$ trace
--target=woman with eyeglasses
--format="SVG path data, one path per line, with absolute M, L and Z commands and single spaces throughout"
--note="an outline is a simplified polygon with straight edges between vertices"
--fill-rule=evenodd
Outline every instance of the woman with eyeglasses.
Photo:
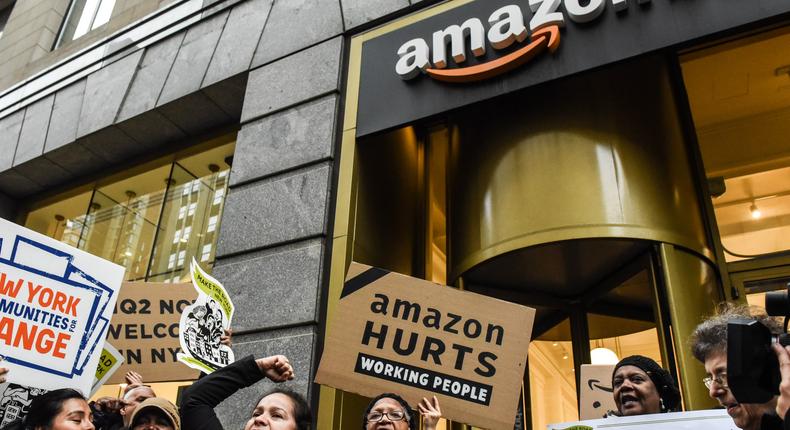
M 650 414 L 674 411 L 678 406 L 680 399 L 679 391 L 671 375 L 653 360 L 647 357 L 636 355 L 623 358 L 616 366 L 613 373 L 612 384 L 614 400 L 618 410 L 616 415 L 627 416 Z
M 404 399 L 393 393 L 384 393 L 374 398 L 367 407 L 363 416 L 362 430 L 418 430 L 417 418 L 415 413 Z M 431 401 L 424 397 L 418 405 L 419 414 L 422 414 L 423 430 L 435 430 L 438 422 L 441 417 L 441 411 L 438 400 L 434 395 Z

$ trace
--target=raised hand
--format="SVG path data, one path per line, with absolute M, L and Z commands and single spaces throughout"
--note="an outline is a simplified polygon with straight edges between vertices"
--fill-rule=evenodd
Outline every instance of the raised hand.
M 778 344 L 773 344 L 772 347 L 777 356 L 779 364 L 779 368 L 781 373 L 781 381 L 779 387 L 779 395 L 776 407 L 776 412 L 781 419 L 785 419 L 787 412 L 790 407 L 790 346 L 785 347 Z
M 435 430 L 438 422 L 442 415 L 438 400 L 436 396 L 433 396 L 431 401 L 424 397 L 417 406 L 419 411 L 422 416 L 423 426 L 423 430 Z
M 134 371 L 130 371 L 125 374 L 125 380 L 127 384 L 123 391 L 124 396 L 128 391 L 133 389 L 144 385 L 144 383 L 142 375 Z
M 261 371 L 266 377 L 275 382 L 282 382 L 294 379 L 294 374 L 293 369 L 287 358 L 283 355 L 277 355 L 258 359 L 257 358 L 256 363 Z

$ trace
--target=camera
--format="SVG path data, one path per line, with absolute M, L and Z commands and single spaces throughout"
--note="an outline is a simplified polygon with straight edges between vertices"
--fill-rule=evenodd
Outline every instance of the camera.
M 785 333 L 779 334 L 771 332 L 768 327 L 757 321 L 749 319 L 733 319 L 728 322 L 727 331 L 727 379 L 729 388 L 739 403 L 766 403 L 778 394 L 778 389 L 781 378 L 778 362 L 775 354 L 771 347 L 774 342 L 784 346 L 790 345 L 790 335 L 786 334 L 788 319 L 790 312 L 790 282 L 786 290 L 767 293 L 765 299 L 766 312 L 771 316 L 784 316 Z

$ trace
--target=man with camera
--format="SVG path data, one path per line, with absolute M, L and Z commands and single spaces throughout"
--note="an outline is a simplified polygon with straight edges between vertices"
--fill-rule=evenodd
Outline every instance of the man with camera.
M 692 335 L 691 343 L 693 355 L 704 364 L 707 376 L 703 381 L 709 390 L 709 395 L 720 403 L 725 408 L 737 427 L 744 430 L 758 430 L 783 429 L 784 425 L 780 416 L 784 417 L 783 413 L 777 416 L 777 396 L 772 397 L 765 403 L 739 403 L 728 384 L 728 323 L 735 321 L 744 321 L 759 322 L 774 334 L 781 333 L 781 328 L 775 320 L 766 315 L 750 315 L 747 307 L 729 306 L 722 312 L 699 324 Z M 786 385 L 787 396 L 781 403 L 785 411 L 790 403 L 790 368 L 781 370 L 787 373 Z M 782 367 L 790 367 L 790 356 L 787 356 L 787 365 Z

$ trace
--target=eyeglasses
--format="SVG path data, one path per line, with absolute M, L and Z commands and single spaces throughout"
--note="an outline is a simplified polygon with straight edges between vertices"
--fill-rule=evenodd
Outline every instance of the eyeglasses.
M 713 377 L 707 377 L 703 378 L 703 382 L 708 389 L 712 387 L 714 382 L 724 389 L 728 389 L 727 374 L 723 372 Z
M 386 416 L 389 421 L 399 421 L 403 420 L 407 417 L 404 412 L 400 410 L 393 410 L 395 411 L 383 412 L 372 412 L 367 415 L 367 422 L 378 422 L 382 420 Z

